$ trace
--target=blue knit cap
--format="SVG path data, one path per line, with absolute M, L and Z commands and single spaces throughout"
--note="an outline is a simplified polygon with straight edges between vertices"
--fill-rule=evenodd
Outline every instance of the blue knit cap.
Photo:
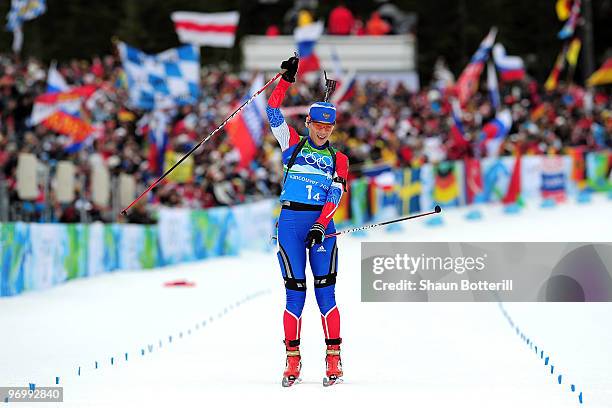
M 317 122 L 330 124 L 334 124 L 336 120 L 336 108 L 332 103 L 328 102 L 316 102 L 310 106 L 309 113 L 311 120 Z

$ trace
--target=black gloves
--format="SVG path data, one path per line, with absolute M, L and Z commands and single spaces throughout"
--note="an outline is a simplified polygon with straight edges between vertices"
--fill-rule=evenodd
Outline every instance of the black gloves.
M 297 73 L 299 62 L 299 58 L 294 56 L 286 60 L 281 63 L 281 69 L 285 69 L 287 71 L 282 74 L 282 78 L 291 83 L 295 82 L 295 78 Z
M 323 242 L 325 233 L 325 227 L 319 223 L 315 223 L 310 229 L 305 240 L 306 246 L 309 250 L 316 244 L 320 244 Z

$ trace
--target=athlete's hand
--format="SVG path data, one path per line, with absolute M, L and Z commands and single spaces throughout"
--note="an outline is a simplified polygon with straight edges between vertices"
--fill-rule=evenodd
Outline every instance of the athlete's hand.
M 294 56 L 286 60 L 281 63 L 281 69 L 287 70 L 282 74 L 282 78 L 291 83 L 295 82 L 295 78 L 298 70 L 299 61 L 298 57 Z
M 315 244 L 321 244 L 325 237 L 325 227 L 321 224 L 317 222 L 312 226 L 307 234 L 305 241 L 307 249 L 311 249 Z

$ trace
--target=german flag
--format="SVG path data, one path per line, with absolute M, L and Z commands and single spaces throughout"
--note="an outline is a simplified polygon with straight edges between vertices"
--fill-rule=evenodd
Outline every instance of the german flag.
M 607 84 L 612 84 L 612 56 L 605 61 L 603 65 L 588 78 L 587 83 L 590 86 L 595 86 Z
M 455 172 L 455 163 L 451 162 L 443 162 L 435 166 L 435 175 L 433 197 L 435 203 L 442 206 L 459 206 L 459 186 Z

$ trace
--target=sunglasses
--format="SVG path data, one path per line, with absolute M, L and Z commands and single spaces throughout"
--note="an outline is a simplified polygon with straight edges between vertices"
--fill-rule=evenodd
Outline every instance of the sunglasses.
M 311 123 L 315 128 L 322 129 L 328 129 L 333 127 L 335 125 L 333 124 L 325 123 L 321 122 L 311 121 Z

